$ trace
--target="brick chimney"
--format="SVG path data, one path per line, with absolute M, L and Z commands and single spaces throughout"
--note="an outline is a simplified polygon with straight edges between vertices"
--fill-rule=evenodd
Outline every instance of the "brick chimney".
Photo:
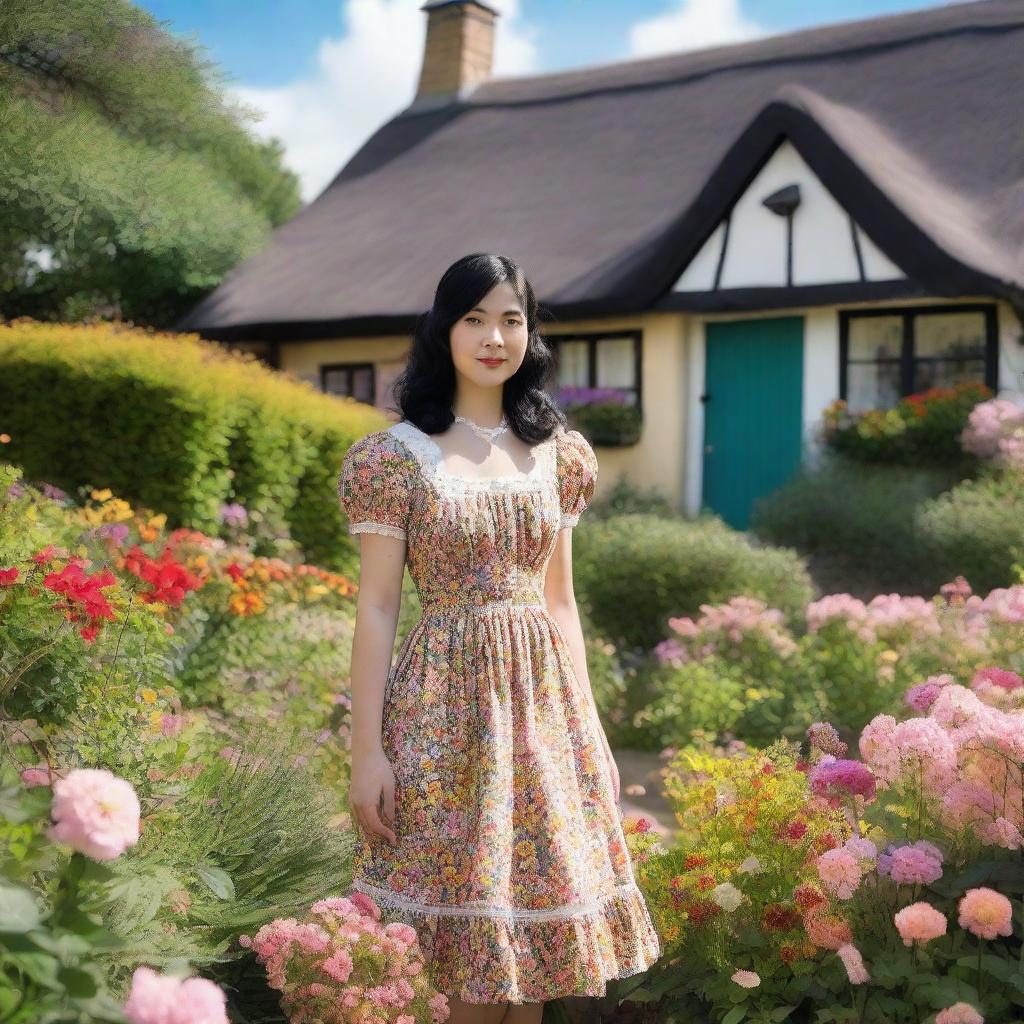
M 427 12 L 428 20 L 423 62 L 414 105 L 418 107 L 445 103 L 465 93 L 490 76 L 493 62 L 495 20 L 500 12 L 478 0 L 429 0 L 419 8 Z

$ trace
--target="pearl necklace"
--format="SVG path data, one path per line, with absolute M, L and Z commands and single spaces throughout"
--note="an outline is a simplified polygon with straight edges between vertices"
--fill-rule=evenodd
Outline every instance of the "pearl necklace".
M 465 416 L 456 415 L 453 421 L 464 423 L 479 436 L 486 441 L 492 442 L 506 430 L 507 430 L 509 425 L 506 417 L 503 412 L 500 423 L 496 427 L 490 428 L 484 428 Z

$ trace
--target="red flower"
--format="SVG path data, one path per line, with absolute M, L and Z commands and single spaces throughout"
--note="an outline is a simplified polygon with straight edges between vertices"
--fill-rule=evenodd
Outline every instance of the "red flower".
M 49 561 L 55 557 L 56 549 L 54 545 L 51 544 L 34 554 L 32 558 L 37 564 L 41 565 L 45 562 Z
M 721 907 L 713 901 L 709 900 L 699 900 L 685 908 L 689 918 L 694 924 L 699 926 L 705 923 L 721 912 Z
M 113 620 L 116 616 L 105 595 L 101 593 L 101 589 L 115 584 L 118 580 L 108 568 L 89 576 L 86 574 L 79 563 L 75 560 L 58 572 L 51 572 L 44 577 L 43 586 L 64 598 L 53 605 L 54 610 L 64 611 L 66 620 L 85 624 L 79 631 L 81 636 L 90 643 L 94 641 L 104 620 Z
M 808 826 L 805 821 L 795 820 L 787 825 L 784 831 L 784 836 L 786 840 L 793 842 L 797 842 L 805 836 L 808 830 Z
M 828 850 L 836 848 L 839 844 L 838 839 L 831 833 L 824 833 L 818 837 L 814 844 L 815 850 L 819 853 L 823 853 Z
M 710 875 L 702 875 L 698 880 L 697 887 L 701 890 L 713 889 L 716 883 L 714 877 Z
M 802 915 L 796 910 L 778 903 L 766 905 L 763 912 L 762 921 L 762 927 L 767 931 L 788 931 L 798 926 L 802 921 Z
M 245 576 L 245 570 L 236 563 L 233 562 L 225 567 L 225 572 L 236 582 Z
M 17 567 L 13 567 L 6 569 L 0 569 L 0 586 L 10 586 L 14 584 L 18 577 L 19 571 Z
M 793 898 L 799 907 L 805 911 L 825 903 L 826 899 L 819 889 L 810 884 L 802 884 L 794 890 Z
M 787 943 L 782 946 L 779 951 L 780 960 L 787 965 L 793 964 L 799 957 L 799 950 L 791 944 Z
M 159 601 L 171 606 L 179 606 L 188 592 L 199 589 L 203 584 L 203 579 L 191 573 L 175 560 L 171 548 L 165 548 L 158 559 L 151 558 L 138 545 L 134 545 L 125 555 L 125 567 L 129 572 L 152 585 L 152 589 L 140 591 L 138 596 L 143 602 L 150 603 Z
M 685 870 L 691 870 L 699 867 L 703 867 L 708 864 L 708 860 L 706 856 L 698 854 L 689 854 L 685 859 L 684 864 Z

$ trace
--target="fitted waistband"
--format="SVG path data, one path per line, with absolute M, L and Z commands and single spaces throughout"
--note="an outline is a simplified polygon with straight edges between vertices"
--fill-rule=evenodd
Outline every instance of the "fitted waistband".
M 547 610 L 547 604 L 542 601 L 527 601 L 516 599 L 498 599 L 479 603 L 467 603 L 439 609 L 431 607 L 424 608 L 421 618 L 426 619 L 447 618 L 465 614 L 483 614 L 498 610 L 525 609 L 532 609 Z

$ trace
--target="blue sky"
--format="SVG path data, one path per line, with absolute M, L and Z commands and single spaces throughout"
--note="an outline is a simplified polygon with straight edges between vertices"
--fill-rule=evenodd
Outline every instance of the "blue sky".
M 419 70 L 426 20 L 418 0 L 136 0 L 174 33 L 196 41 L 227 76 L 231 93 L 253 113 L 252 131 L 283 140 L 288 164 L 300 175 L 305 200 L 314 198 L 374 130 L 412 101 Z M 490 0 L 502 13 L 497 25 L 494 75 L 536 74 L 592 64 L 641 58 L 670 50 L 698 49 L 833 22 L 939 6 L 932 0 L 692 0 Z

